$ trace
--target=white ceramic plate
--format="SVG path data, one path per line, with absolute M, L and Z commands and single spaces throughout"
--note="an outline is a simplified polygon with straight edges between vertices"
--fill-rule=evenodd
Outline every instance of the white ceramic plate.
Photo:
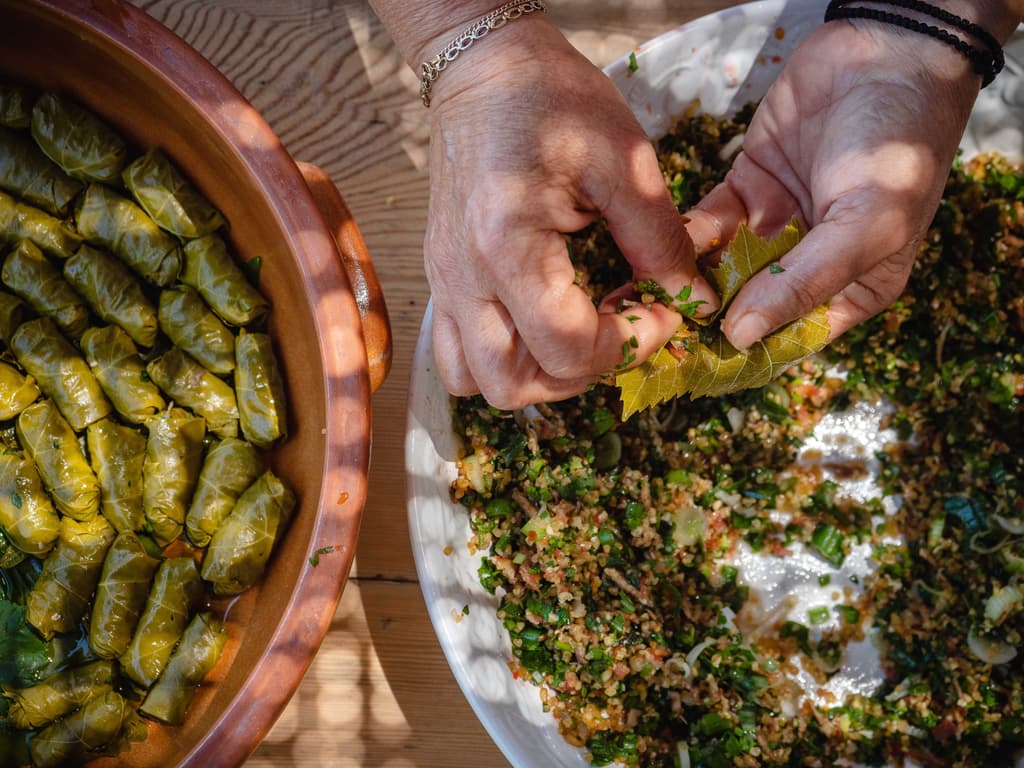
M 512 656 L 509 638 L 495 615 L 499 600 L 482 589 L 476 576 L 481 557 L 470 555 L 466 545 L 472 534 L 464 510 L 451 502 L 448 489 L 455 476 L 456 439 L 452 433 L 449 398 L 436 374 L 430 330 L 431 312 L 428 306 L 413 363 L 405 450 L 408 475 L 408 509 L 412 546 L 422 591 L 436 634 L 459 685 L 483 725 L 510 762 L 518 768 L 590 768 L 583 751 L 565 743 L 552 717 L 542 711 L 537 687 L 513 678 L 507 665 Z M 625 57 L 605 70 L 622 90 L 650 137 L 657 138 L 696 100 L 710 114 L 727 115 L 749 101 L 761 98 L 798 42 L 821 22 L 825 4 L 822 0 L 763 0 L 698 19 L 640 46 L 636 53 L 638 67 L 632 73 Z M 968 157 L 980 150 L 994 150 L 1024 160 L 1024 27 L 1006 48 L 1007 68 L 980 97 L 962 144 Z M 817 571 L 802 569 L 797 558 L 787 572 L 757 573 L 771 595 L 787 594 L 797 584 L 817 583 Z M 868 441 L 872 433 L 871 414 L 860 414 L 837 428 L 856 431 Z M 861 673 L 871 680 L 870 652 L 854 668 L 847 684 L 855 686 Z

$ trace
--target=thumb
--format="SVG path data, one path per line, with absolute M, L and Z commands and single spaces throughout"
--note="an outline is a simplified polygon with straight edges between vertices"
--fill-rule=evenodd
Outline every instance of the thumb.
M 636 280 L 655 280 L 674 297 L 686 286 L 692 286 L 687 302 L 701 301 L 696 313 L 701 316 L 717 311 L 719 300 L 713 288 L 700 274 L 697 268 L 694 245 L 684 226 L 684 222 L 669 194 L 652 147 L 647 144 L 637 149 L 633 161 L 602 212 L 612 236 L 626 259 L 631 264 Z

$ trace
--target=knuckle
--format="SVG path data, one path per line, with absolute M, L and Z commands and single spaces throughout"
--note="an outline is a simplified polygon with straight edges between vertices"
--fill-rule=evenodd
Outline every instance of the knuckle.
M 802 276 L 794 275 L 787 283 L 788 300 L 782 306 L 789 310 L 795 315 L 803 315 L 813 310 L 822 300 L 814 282 Z
M 516 410 L 530 404 L 520 391 L 509 381 L 490 381 L 481 385 L 480 393 L 490 405 L 501 410 Z

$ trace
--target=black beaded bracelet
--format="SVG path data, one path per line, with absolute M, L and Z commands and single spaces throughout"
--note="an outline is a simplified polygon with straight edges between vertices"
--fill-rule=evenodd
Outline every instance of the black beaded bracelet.
M 978 25 L 940 8 L 918 0 L 882 0 L 885 4 L 914 11 L 934 18 L 977 39 L 984 45 L 984 49 L 976 47 L 945 29 L 899 14 L 866 7 L 847 7 L 851 3 L 865 0 L 831 0 L 825 14 L 825 21 L 859 18 L 872 20 L 890 24 L 935 38 L 953 47 L 972 63 L 975 73 L 982 77 L 982 87 L 989 85 L 1003 68 L 1005 63 L 1003 51 L 997 40 L 988 32 Z

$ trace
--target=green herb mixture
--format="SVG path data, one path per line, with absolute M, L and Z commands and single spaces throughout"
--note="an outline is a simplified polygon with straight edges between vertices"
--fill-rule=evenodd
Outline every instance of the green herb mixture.
M 512 674 L 532 682 L 567 740 L 587 750 L 593 765 L 682 766 L 830 766 L 845 760 L 870 765 L 901 764 L 908 756 L 922 766 L 1007 766 L 1024 742 L 1024 677 L 1020 652 L 1024 622 L 1024 422 L 1024 173 L 995 157 L 953 167 L 945 195 L 904 295 L 887 310 L 765 387 L 723 397 L 665 403 L 621 421 L 616 388 L 604 383 L 574 399 L 515 413 L 494 410 L 477 397 L 456 400 L 453 419 L 466 448 L 452 496 L 467 509 L 475 535 L 469 547 L 483 553 L 480 583 L 502 597 L 498 614 L 513 643 Z M 795 464 L 801 447 L 825 414 L 884 397 L 896 405 L 886 423 L 903 438 L 879 453 L 881 498 L 856 502 L 819 470 Z M 819 585 L 835 587 L 834 600 L 799 617 L 764 617 L 733 558 L 740 543 L 766 556 L 783 558 L 800 545 L 820 558 Z M 749 123 L 750 109 L 728 123 L 700 115 L 684 121 L 658 145 L 666 182 L 682 212 L 707 193 L 728 169 L 719 149 Z M 824 702 L 803 696 L 793 680 L 798 665 L 823 683 L 843 667 L 848 643 L 869 636 L 877 640 L 885 682 L 871 695 Z M 631 277 L 607 233 L 597 226 L 571 238 L 579 281 L 598 297 Z M 870 547 L 872 571 L 857 585 L 840 582 L 838 568 L 857 544 Z

